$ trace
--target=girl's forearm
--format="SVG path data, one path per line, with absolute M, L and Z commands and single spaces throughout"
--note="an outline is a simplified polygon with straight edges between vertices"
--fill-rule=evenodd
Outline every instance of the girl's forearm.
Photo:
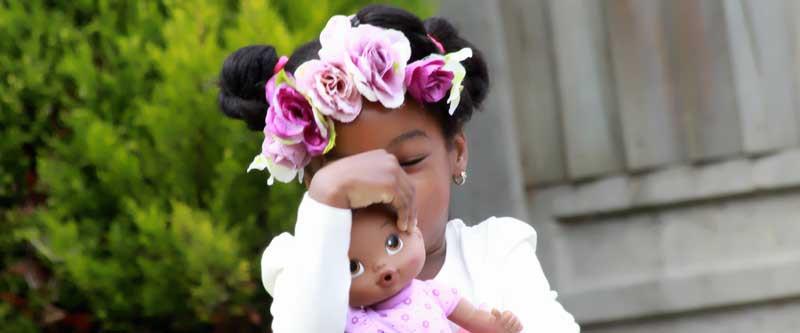
M 272 326 L 274 332 L 300 332 L 343 331 L 348 307 L 348 294 L 350 275 L 347 266 L 347 251 L 349 243 L 351 218 L 350 211 L 331 207 L 321 204 L 306 196 L 301 203 L 292 244 L 288 244 L 281 249 L 271 249 L 273 244 L 266 250 L 262 263 L 262 271 L 273 271 L 273 277 L 264 277 L 265 285 L 274 299 L 271 309 L 274 318 Z M 280 269 L 264 270 L 271 264 L 280 265 Z

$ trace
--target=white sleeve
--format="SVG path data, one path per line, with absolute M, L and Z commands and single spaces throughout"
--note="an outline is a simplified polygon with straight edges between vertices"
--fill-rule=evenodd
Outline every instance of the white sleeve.
M 344 332 L 348 307 L 348 299 L 350 283 L 349 262 L 347 254 L 349 246 L 352 214 L 350 210 L 331 207 L 317 202 L 306 193 L 299 207 L 294 236 L 283 234 L 275 238 L 264 252 L 261 263 L 262 281 L 273 298 L 271 312 L 273 317 L 272 330 L 277 333 L 293 332 Z
M 532 242 L 522 242 L 516 245 L 508 254 L 503 263 L 500 280 L 503 296 L 504 310 L 510 310 L 519 318 L 524 328 L 522 332 L 551 333 L 567 333 L 580 332 L 580 327 L 575 321 L 573 316 L 565 310 L 561 304 L 556 300 L 557 293 L 551 290 L 535 252 L 535 234 Z

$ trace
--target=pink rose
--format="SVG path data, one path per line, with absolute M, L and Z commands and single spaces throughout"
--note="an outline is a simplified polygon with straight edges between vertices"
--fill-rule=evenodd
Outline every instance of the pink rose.
M 262 146 L 262 154 L 273 163 L 291 170 L 296 170 L 304 168 L 309 162 L 311 158 L 304 143 L 297 143 L 288 145 L 277 140 L 265 129 L 264 131 L 265 137 Z
M 349 17 L 341 15 L 337 15 L 330 18 L 326 25 L 321 32 L 319 39 L 321 48 L 318 52 L 320 59 L 326 62 L 333 63 L 340 65 L 344 65 L 344 60 L 346 56 L 345 47 L 346 41 L 352 33 L 353 28 Z
M 353 81 L 340 65 L 319 60 L 311 60 L 304 63 L 295 71 L 296 83 L 299 91 L 310 97 L 312 102 L 321 113 L 341 122 L 351 122 L 359 115 L 362 105 L 361 96 Z
M 267 111 L 264 142 L 262 149 L 265 155 L 277 164 L 288 166 L 280 162 L 288 159 L 295 168 L 303 168 L 310 157 L 321 155 L 328 144 L 329 130 L 320 127 L 326 126 L 324 122 L 316 118 L 314 110 L 306 97 L 287 82 L 292 78 L 282 72 L 269 81 L 266 86 L 266 93 L 270 105 Z
M 267 97 L 270 106 L 267 111 L 265 130 L 283 141 L 298 143 L 303 140 L 303 132 L 306 127 L 314 125 L 315 121 L 312 108 L 307 99 L 299 92 L 287 84 L 283 83 L 276 85 L 272 79 L 268 83 L 266 89 Z
M 315 125 L 306 127 L 304 131 L 304 140 L 303 142 L 308 153 L 312 156 L 317 156 L 322 155 L 329 142 L 328 138 L 322 134 L 319 127 Z
M 405 76 L 405 84 L 410 95 L 418 101 L 429 103 L 437 102 L 443 99 L 447 92 L 451 87 L 454 76 L 453 72 L 442 69 L 445 65 L 445 61 L 443 57 L 426 57 L 426 58 L 416 61 L 408 65 Z
M 404 80 L 406 65 L 410 57 L 411 51 L 408 39 L 399 31 L 391 29 L 384 29 L 369 25 L 363 24 L 351 29 L 345 43 L 345 55 L 344 62 L 346 70 L 352 77 L 359 92 L 369 101 L 378 101 L 387 108 L 397 108 L 404 102 L 405 90 Z M 327 53 L 320 51 L 321 55 Z

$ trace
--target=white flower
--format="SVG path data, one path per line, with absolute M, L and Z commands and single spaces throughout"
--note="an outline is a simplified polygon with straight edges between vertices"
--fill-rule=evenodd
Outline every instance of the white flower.
M 449 53 L 444 56 L 445 64 L 442 69 L 451 71 L 454 75 L 450 92 L 450 96 L 446 102 L 450 105 L 448 113 L 452 116 L 460 103 L 461 92 L 463 89 L 463 81 L 466 75 L 466 68 L 460 63 L 473 55 L 471 48 L 464 48 L 456 52 Z

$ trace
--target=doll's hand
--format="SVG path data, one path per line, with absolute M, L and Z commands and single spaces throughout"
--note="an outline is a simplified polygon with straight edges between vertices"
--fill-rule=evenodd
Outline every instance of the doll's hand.
M 509 333 L 517 333 L 521 332 L 523 327 L 518 319 L 512 312 L 508 311 L 501 312 L 497 309 L 493 309 L 492 314 L 495 318 L 496 323 L 499 329 L 498 332 Z

